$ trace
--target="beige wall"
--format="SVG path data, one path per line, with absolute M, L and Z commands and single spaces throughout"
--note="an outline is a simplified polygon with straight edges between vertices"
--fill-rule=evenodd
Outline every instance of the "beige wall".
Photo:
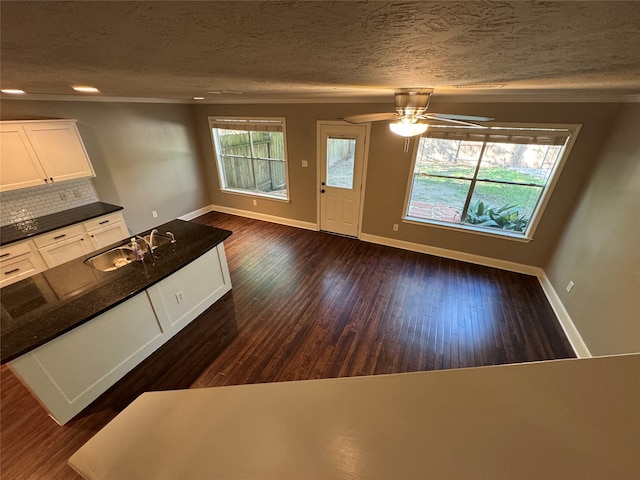
M 509 104 L 505 103 L 443 104 L 434 101 L 430 107 L 434 111 L 485 115 L 492 116 L 503 122 L 577 123 L 584 125 L 532 242 L 526 243 L 422 225 L 407 224 L 401 222 L 412 153 L 403 153 L 404 139 L 389 132 L 386 122 L 377 122 L 372 125 L 362 229 L 363 233 L 541 267 L 551 254 L 552 248 L 568 217 L 605 141 L 620 106 L 608 104 Z M 392 105 L 332 104 L 283 105 L 264 104 L 260 105 L 199 105 L 195 107 L 195 117 L 203 157 L 208 169 L 211 200 L 214 204 L 299 221 L 316 223 L 316 198 L 318 186 L 316 176 L 316 121 L 321 120 L 334 120 L 347 114 L 383 111 L 392 111 Z M 286 116 L 291 198 L 291 204 L 259 199 L 256 207 L 248 197 L 220 192 L 207 120 L 207 115 Z M 391 231 L 394 223 L 401 224 L 398 232 Z M 301 160 L 309 161 L 309 168 L 301 167 Z
M 556 291 L 590 351 L 594 355 L 616 354 L 640 351 L 640 104 L 630 104 L 625 106 L 615 125 L 615 129 L 598 160 L 596 168 L 545 270 Z M 576 284 L 568 294 L 565 288 L 570 280 Z
M 440 104 L 435 100 L 430 107 L 433 111 L 487 115 L 504 122 L 579 123 L 583 127 L 531 243 L 524 243 L 400 222 L 412 154 L 403 152 L 403 139 L 390 133 L 385 122 L 372 124 L 362 231 L 369 234 L 535 266 L 543 266 L 593 355 L 640 351 L 639 264 L 639 147 L 640 109 L 637 105 L 603 104 L 508 104 L 504 103 Z M 95 185 L 101 200 L 124 206 L 128 224 L 135 233 L 211 204 L 315 224 L 317 191 L 316 130 L 318 120 L 335 120 L 344 115 L 392 110 L 392 105 L 371 104 L 195 105 L 2 100 L 1 119 L 75 118 L 96 171 Z M 286 117 L 291 203 L 259 199 L 255 208 L 250 197 L 220 192 L 207 119 L 207 115 L 282 116 Z M 577 285 L 569 295 L 564 288 L 570 279 Z M 158 210 L 159 219 L 152 219 L 150 210 Z M 391 225 L 400 223 L 400 231 L 392 232 Z M 302 160 L 310 162 L 307 168 L 302 167 Z
M 208 169 L 210 194 L 213 204 L 243 210 L 280 217 L 301 222 L 317 223 L 316 195 L 318 190 L 316 152 L 316 132 L 318 120 L 336 120 L 341 116 L 351 113 L 374 112 L 383 109 L 393 109 L 393 105 L 347 105 L 325 104 L 266 104 L 261 105 L 199 105 L 194 107 L 196 124 L 203 158 Z M 290 203 L 266 199 L 258 199 L 258 205 L 253 207 L 252 198 L 246 196 L 221 192 L 215 164 L 211 135 L 208 125 L 208 118 L 211 115 L 246 116 L 250 117 L 263 116 L 286 117 L 286 133 L 290 198 Z M 302 160 L 308 161 L 308 167 L 302 167 Z
M 71 118 L 79 120 L 77 125 L 95 170 L 95 186 L 100 200 L 123 206 L 126 220 L 131 232 L 136 233 L 203 207 L 210 203 L 205 183 L 205 175 L 200 160 L 191 107 L 187 105 L 163 104 L 2 100 L 1 111 L 1 120 L 59 118 Z M 155 209 L 158 213 L 158 218 L 153 218 L 151 213 Z

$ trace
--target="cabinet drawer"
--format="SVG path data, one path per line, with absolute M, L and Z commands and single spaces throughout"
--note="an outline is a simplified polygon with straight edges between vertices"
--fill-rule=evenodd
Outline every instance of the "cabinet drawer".
M 116 212 L 111 214 L 102 216 L 85 222 L 83 224 L 87 232 L 106 227 L 114 223 L 120 222 L 124 222 L 124 220 L 121 212 Z
M 35 274 L 41 271 L 36 262 L 33 254 L 30 252 L 16 257 L 10 261 L 3 262 L 0 268 L 0 288 Z
M 0 248 L 0 260 L 3 264 L 7 261 L 15 258 L 20 255 L 26 254 L 31 252 L 31 251 L 27 242 L 20 242 L 22 243 L 11 244 Z
M 35 237 L 34 241 L 38 248 L 41 248 L 52 244 L 58 242 L 66 240 L 70 238 L 78 235 L 82 235 L 84 232 L 82 225 L 74 225 L 45 234 Z

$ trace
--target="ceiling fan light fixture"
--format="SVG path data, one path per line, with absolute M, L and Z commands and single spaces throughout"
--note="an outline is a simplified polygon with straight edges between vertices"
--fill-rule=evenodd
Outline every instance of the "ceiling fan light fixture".
M 412 123 L 405 123 L 407 122 L 394 122 L 389 124 L 389 127 L 392 132 L 398 135 L 405 137 L 410 137 L 423 134 L 428 128 L 428 124 Z

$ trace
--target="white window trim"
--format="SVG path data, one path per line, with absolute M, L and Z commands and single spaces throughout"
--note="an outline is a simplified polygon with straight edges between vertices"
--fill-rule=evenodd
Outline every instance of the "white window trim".
M 496 123 L 492 122 L 491 127 L 516 128 L 528 128 L 567 129 L 572 132 L 569 137 L 562 155 L 550 174 L 550 180 L 540 193 L 540 200 L 531 215 L 532 220 L 527 227 L 526 233 L 520 233 L 497 229 L 491 230 L 470 225 L 450 223 L 407 216 L 411 192 L 420 137 L 415 138 L 405 197 L 401 219 L 405 223 L 434 227 L 510 240 L 524 242 L 530 242 L 532 239 L 546 207 L 568 158 L 582 126 L 581 124 L 517 123 Z M 428 137 L 428 134 L 422 136 Z
M 209 127 L 209 131 L 211 138 L 211 142 L 219 184 L 219 189 L 221 193 L 271 200 L 283 203 L 291 203 L 291 189 L 289 179 L 289 174 L 288 145 L 286 129 L 286 117 L 258 117 L 236 116 L 224 116 L 216 115 L 208 117 Z M 222 176 L 220 162 L 217 152 L 218 146 L 216 144 L 216 139 L 213 133 L 214 124 L 216 120 L 227 120 L 231 121 L 235 120 L 246 121 L 278 121 L 282 124 L 284 160 L 285 166 L 285 178 L 287 190 L 287 198 L 274 196 L 264 193 L 254 192 L 230 188 L 225 187 Z

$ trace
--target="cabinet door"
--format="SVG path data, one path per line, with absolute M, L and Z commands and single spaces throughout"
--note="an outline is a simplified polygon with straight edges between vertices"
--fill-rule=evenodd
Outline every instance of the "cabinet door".
M 99 249 L 120 241 L 129 238 L 129 233 L 124 223 L 118 222 L 102 228 L 88 232 L 95 250 Z
M 90 243 L 84 234 L 75 236 L 59 242 L 42 247 L 38 249 L 49 269 L 74 259 L 82 256 L 91 252 L 92 250 Z
M 27 136 L 21 125 L 4 123 L 0 125 L 0 156 L 1 160 L 0 169 L 0 191 L 5 191 L 34 186 L 44 184 L 47 177 Z
M 43 122 L 25 123 L 24 128 L 49 180 L 61 181 L 94 176 L 94 172 L 74 122 L 59 122 Z

